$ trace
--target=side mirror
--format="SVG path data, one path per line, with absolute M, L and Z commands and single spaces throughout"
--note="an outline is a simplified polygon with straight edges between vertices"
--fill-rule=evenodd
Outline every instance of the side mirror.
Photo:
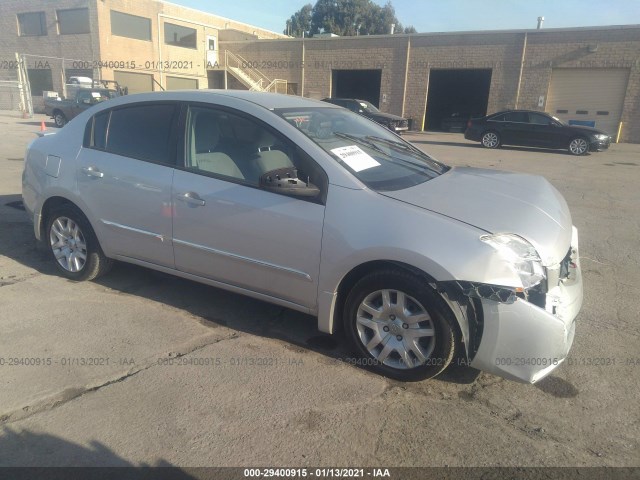
M 260 188 L 273 192 L 296 197 L 315 198 L 320 195 L 320 189 L 316 186 L 310 183 L 305 182 L 297 178 L 297 169 L 294 167 L 287 167 L 266 172 L 260 177 L 259 184 Z

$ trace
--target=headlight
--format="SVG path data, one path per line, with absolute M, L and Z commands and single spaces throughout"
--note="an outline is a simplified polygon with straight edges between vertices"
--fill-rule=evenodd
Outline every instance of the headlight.
M 537 252 L 531 244 L 523 238 L 513 234 L 500 234 L 496 235 L 483 235 L 479 239 L 495 249 L 511 266 L 518 275 L 522 283 L 524 290 L 537 285 L 546 278 L 545 270 Z
M 605 134 L 596 134 L 595 137 L 596 139 L 601 141 L 606 140 L 609 136 Z

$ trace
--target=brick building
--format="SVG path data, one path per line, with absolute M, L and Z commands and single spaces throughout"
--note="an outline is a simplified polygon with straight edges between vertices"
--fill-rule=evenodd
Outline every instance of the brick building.
M 219 60 L 219 41 L 226 39 L 241 39 L 280 38 L 285 36 L 261 28 L 166 2 L 153 0 L 58 0 L 54 2 L 41 0 L 1 0 L 0 5 L 0 60 L 5 74 L 1 79 L 11 79 L 11 71 L 16 69 L 16 52 L 20 55 L 26 65 L 35 107 L 41 104 L 42 91 L 56 91 L 63 94 L 65 84 L 71 76 L 84 76 L 96 79 L 115 80 L 128 87 L 130 93 L 154 90 L 184 88 L 209 88 L 208 72 L 214 68 Z
M 517 108 L 547 111 L 566 121 L 604 128 L 624 142 L 640 143 L 640 25 L 531 30 L 466 32 L 360 37 L 222 41 L 221 51 L 229 50 L 247 60 L 246 65 L 260 69 L 268 78 L 281 78 L 291 83 L 298 94 L 310 97 L 356 97 L 371 101 L 383 111 L 411 118 L 414 130 L 438 128 L 443 117 L 456 111 L 467 114 L 489 113 L 508 108 Z
M 491 31 L 297 39 L 210 14 L 156 0 L 3 0 L 0 4 L 0 61 L 12 62 L 17 52 L 25 57 L 35 104 L 43 89 L 63 92 L 67 78 L 80 75 L 117 81 L 132 93 L 151 90 L 186 88 L 244 88 L 284 92 L 316 98 L 339 96 L 360 98 L 371 101 L 383 111 L 409 117 L 414 130 L 439 129 L 443 119 L 453 114 L 476 115 L 508 108 L 522 108 L 548 111 L 564 120 L 605 129 L 624 142 L 640 143 L 640 25 L 559 29 Z

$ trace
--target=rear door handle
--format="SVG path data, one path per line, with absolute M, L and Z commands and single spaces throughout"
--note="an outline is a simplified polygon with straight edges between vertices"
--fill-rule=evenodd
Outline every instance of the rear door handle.
M 99 178 L 103 178 L 104 177 L 104 173 L 100 171 L 97 167 L 91 166 L 89 167 L 83 167 L 82 169 L 83 173 L 84 173 L 88 176 Z
M 190 205 L 199 206 L 203 206 L 206 204 L 205 200 L 200 198 L 197 193 L 193 192 L 186 192 L 177 196 L 177 199 L 182 201 Z

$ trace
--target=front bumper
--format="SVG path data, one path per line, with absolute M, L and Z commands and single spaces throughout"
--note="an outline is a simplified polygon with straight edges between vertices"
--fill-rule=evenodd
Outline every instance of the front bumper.
M 593 152 L 603 151 L 608 149 L 610 145 L 611 141 L 610 137 L 606 140 L 602 140 L 602 141 L 597 140 L 591 143 L 590 146 L 590 151 Z
M 479 347 L 471 363 L 472 367 L 509 379 L 533 384 L 548 375 L 566 359 L 572 344 L 575 332 L 575 319 L 582 305 L 583 295 L 582 279 L 579 260 L 577 228 L 573 227 L 569 266 L 568 271 L 558 275 L 562 269 L 560 264 L 548 269 L 548 281 L 557 280 L 546 292 L 545 309 L 518 297 L 512 304 L 481 298 L 484 318 L 484 327 Z

